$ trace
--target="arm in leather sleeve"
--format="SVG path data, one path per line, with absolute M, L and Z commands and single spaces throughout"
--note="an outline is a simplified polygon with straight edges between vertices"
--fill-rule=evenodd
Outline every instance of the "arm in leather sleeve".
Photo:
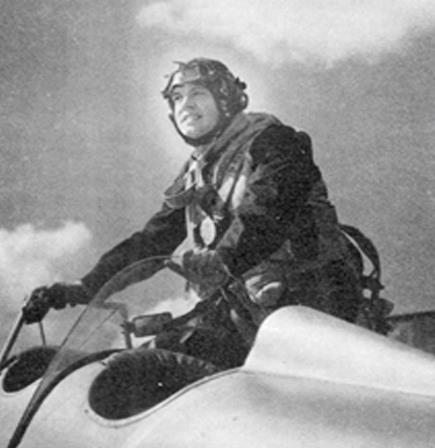
M 89 292 L 92 298 L 105 283 L 124 268 L 142 259 L 158 255 L 170 255 L 185 237 L 185 219 L 184 208 L 171 208 L 164 204 L 159 212 L 156 213 L 148 222 L 143 230 L 135 233 L 102 256 L 96 265 L 82 280 L 83 284 Z
M 296 219 L 305 213 L 311 233 L 315 233 L 314 222 L 306 205 L 306 201 L 313 185 L 320 177 L 320 171 L 312 160 L 310 140 L 307 134 L 296 132 L 290 127 L 274 125 L 265 130 L 253 143 L 250 152 L 251 173 L 247 180 L 246 190 L 240 204 L 235 211 L 231 224 L 216 247 L 217 251 L 233 275 L 240 275 L 274 253 L 290 236 L 290 227 L 296 225 Z

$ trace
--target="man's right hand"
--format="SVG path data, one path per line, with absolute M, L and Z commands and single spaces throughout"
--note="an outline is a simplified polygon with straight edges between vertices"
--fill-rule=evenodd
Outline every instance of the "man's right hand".
M 72 307 L 78 303 L 85 303 L 89 302 L 90 298 L 84 286 L 80 283 L 56 283 L 48 287 L 47 286 L 39 287 L 33 291 L 27 303 L 22 310 L 24 319 L 24 321 L 28 324 L 39 322 L 42 320 L 51 308 L 58 309 L 62 309 L 69 303 Z

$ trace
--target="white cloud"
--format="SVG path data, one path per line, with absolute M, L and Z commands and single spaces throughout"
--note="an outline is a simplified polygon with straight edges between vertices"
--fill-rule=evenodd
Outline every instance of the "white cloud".
M 173 0 L 169 1 L 159 1 L 143 8 L 137 16 L 138 23 L 145 28 L 154 27 L 179 35 L 187 35 L 196 34 L 214 41 L 229 41 L 242 51 L 247 51 L 265 62 L 280 63 L 290 60 L 309 61 L 320 61 L 327 64 L 356 55 L 372 58 L 389 51 L 397 50 L 406 36 L 429 29 L 435 25 L 435 2 L 430 0 L 333 0 L 326 2 L 322 0 L 273 0 L 266 2 L 262 0 L 221 0 L 217 2 L 206 0 Z
M 50 230 L 40 230 L 29 224 L 20 226 L 11 231 L 0 228 L 0 291 L 3 296 L 15 302 L 20 300 L 35 287 L 61 280 L 65 272 L 66 266 L 73 261 L 80 251 L 88 245 L 91 239 L 90 232 L 83 223 L 66 222 L 61 228 Z

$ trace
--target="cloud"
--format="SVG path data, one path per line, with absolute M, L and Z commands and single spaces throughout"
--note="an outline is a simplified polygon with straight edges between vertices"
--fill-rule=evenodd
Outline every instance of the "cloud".
M 30 224 L 22 225 L 11 231 L 0 228 L 0 293 L 5 297 L 16 302 L 20 300 L 35 287 L 61 280 L 71 264 L 78 256 L 80 251 L 88 245 L 91 239 L 90 232 L 83 223 L 67 222 L 60 228 L 51 230 L 37 229 Z
M 277 64 L 291 60 L 302 61 L 314 61 L 329 64 L 356 55 L 372 59 L 386 52 L 397 51 L 406 37 L 429 29 L 435 25 L 435 2 L 431 0 L 335 0 L 328 2 L 321 0 L 272 0 L 268 2 L 261 0 L 221 0 L 217 2 L 206 0 L 173 0 L 171 1 L 159 1 L 143 8 L 137 16 L 138 23 L 145 28 L 155 27 L 177 35 L 198 35 L 212 41 L 230 42 L 241 51 L 246 51 L 265 62 Z

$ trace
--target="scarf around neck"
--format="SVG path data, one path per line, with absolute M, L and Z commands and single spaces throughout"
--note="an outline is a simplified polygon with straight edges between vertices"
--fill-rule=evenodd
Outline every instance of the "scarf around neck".
M 215 170 L 212 181 L 215 187 L 219 188 L 221 184 L 229 166 L 233 163 L 234 159 L 241 155 L 245 151 L 247 143 L 250 145 L 253 139 L 268 127 L 274 124 L 279 125 L 282 123 L 273 115 L 262 113 L 247 113 L 241 112 L 235 116 L 227 128 L 211 142 L 205 145 L 196 147 L 184 167 L 182 172 L 165 192 L 165 202 L 172 208 L 181 208 L 186 206 L 190 202 L 195 186 L 196 185 L 186 185 L 186 175 L 193 169 L 214 163 L 218 160 L 219 169 Z

